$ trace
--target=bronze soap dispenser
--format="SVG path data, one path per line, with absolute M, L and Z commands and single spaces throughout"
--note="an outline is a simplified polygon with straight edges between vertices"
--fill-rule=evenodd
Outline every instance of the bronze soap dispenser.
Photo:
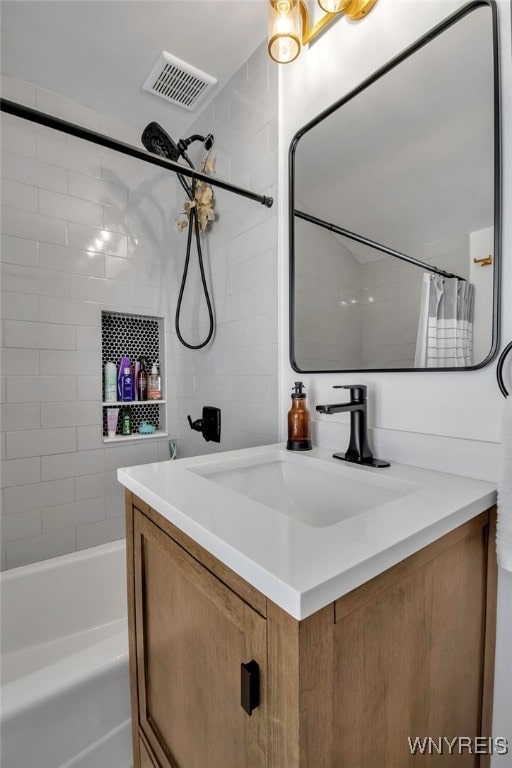
M 311 420 L 310 413 L 306 404 L 306 396 L 302 382 L 296 382 L 292 390 L 292 402 L 290 411 L 288 413 L 288 434 L 287 449 L 297 451 L 312 450 L 311 435 Z

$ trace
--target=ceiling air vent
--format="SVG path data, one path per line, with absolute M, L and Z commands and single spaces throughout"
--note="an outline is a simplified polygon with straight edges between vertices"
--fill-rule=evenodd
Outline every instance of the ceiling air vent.
M 143 89 L 169 102 L 188 110 L 194 110 L 205 95 L 217 82 L 215 78 L 207 74 L 167 52 L 163 51 L 144 84 Z

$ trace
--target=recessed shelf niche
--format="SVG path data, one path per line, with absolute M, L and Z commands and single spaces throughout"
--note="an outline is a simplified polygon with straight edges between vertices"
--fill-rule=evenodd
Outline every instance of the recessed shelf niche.
M 102 375 L 103 399 L 105 390 L 104 373 L 106 362 L 113 362 L 118 370 L 121 357 L 128 356 L 133 364 L 141 357 L 147 358 L 150 370 L 153 362 L 158 361 L 161 380 L 162 399 L 158 401 L 149 401 L 103 402 L 103 442 L 108 444 L 136 440 L 167 437 L 166 425 L 165 370 L 165 329 L 163 317 L 108 311 L 102 311 Z M 118 418 L 116 437 L 109 438 L 107 428 L 107 409 L 110 407 L 121 408 L 125 406 L 130 408 L 132 420 L 132 436 L 121 435 L 122 419 Z M 148 435 L 137 432 L 143 420 L 156 427 L 155 433 Z

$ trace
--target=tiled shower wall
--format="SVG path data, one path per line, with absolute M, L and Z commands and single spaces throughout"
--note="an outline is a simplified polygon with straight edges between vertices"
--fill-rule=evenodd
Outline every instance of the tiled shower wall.
M 362 284 L 373 297 L 373 303 L 367 303 L 362 306 L 361 352 L 365 368 L 403 368 L 414 367 L 419 313 L 424 271 L 390 256 L 360 265 Z M 418 249 L 417 253 L 409 251 L 412 256 L 462 277 L 469 278 L 469 234 L 463 234 L 427 244 Z
M 297 218 L 295 225 L 295 326 L 294 349 L 296 363 L 302 370 L 335 370 L 343 367 L 358 369 L 361 361 L 361 305 L 349 303 L 353 296 L 359 297 L 361 286 L 361 275 L 362 265 L 334 234 Z
M 190 352 L 178 345 L 174 329 L 174 314 L 187 234 L 176 234 L 174 222 L 183 194 L 173 176 L 106 150 L 8 116 L 2 116 L 2 151 L 2 473 L 1 566 L 9 568 L 91 546 L 124 536 L 122 489 L 115 477 L 117 467 L 168 459 L 167 439 L 106 446 L 101 442 L 101 309 L 165 316 L 167 331 L 167 363 L 168 429 L 182 456 L 274 441 L 277 436 L 277 212 L 221 192 L 216 195 L 217 222 L 203 242 L 218 322 L 216 338 L 205 350 Z M 276 193 L 277 74 L 269 68 L 263 48 L 250 59 L 191 128 L 215 133 L 216 174 L 258 191 Z M 137 145 L 141 132 L 68 99 L 4 76 L 1 95 Z M 200 435 L 189 431 L 186 414 L 199 418 L 203 404 L 222 407 L 223 431 L 222 444 L 206 444 Z M 182 329 L 187 339 L 204 320 L 195 262 L 184 301 Z
M 203 243 L 209 267 L 207 271 L 213 297 L 217 326 L 214 341 L 203 350 L 190 351 L 179 345 L 174 332 L 170 334 L 169 367 L 172 371 L 168 385 L 179 397 L 173 404 L 180 426 L 179 453 L 188 455 L 275 442 L 278 436 L 277 391 L 278 350 L 277 341 L 278 280 L 277 275 L 277 199 L 272 209 L 219 190 L 215 194 L 216 219 Z M 267 58 L 266 45 L 261 45 L 189 129 L 189 133 L 215 134 L 214 154 L 216 174 L 240 186 L 277 198 L 277 67 Z M 204 337 L 208 326 L 194 248 L 189 286 L 185 295 L 181 328 L 187 340 L 197 343 Z M 194 418 L 200 417 L 203 404 L 222 408 L 222 443 L 205 443 L 201 435 L 190 430 L 185 420 L 188 413 Z M 198 165 L 204 156 L 201 146 L 192 145 L 190 155 Z M 185 233 L 179 235 L 179 263 L 183 262 L 186 237 Z
M 116 479 L 116 467 L 167 458 L 167 441 L 150 441 L 112 446 L 102 444 L 101 309 L 167 315 L 167 287 L 175 280 L 173 259 L 168 256 L 174 235 L 169 213 L 174 211 L 176 196 L 174 177 L 114 153 L 6 115 L 2 121 L 2 365 L 3 400 L 2 409 L 2 568 L 8 568 L 102 543 L 124 536 L 123 493 Z M 60 96 L 5 77 L 2 81 L 2 95 L 138 145 L 140 132 Z
M 300 368 L 306 370 L 376 368 L 406 368 L 414 366 L 414 362 L 423 274 L 421 269 L 390 257 L 380 257 L 373 261 L 361 262 L 332 234 L 299 220 L 296 225 L 296 250 L 295 275 L 296 297 L 295 356 Z M 469 279 L 470 237 L 464 234 L 424 245 L 410 254 L 421 260 Z

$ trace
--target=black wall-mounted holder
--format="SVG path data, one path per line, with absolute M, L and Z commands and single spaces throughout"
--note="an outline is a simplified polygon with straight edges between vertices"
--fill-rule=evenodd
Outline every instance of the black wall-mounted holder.
M 512 341 L 506 345 L 499 358 L 496 371 L 497 380 L 500 390 L 505 398 L 509 395 L 509 393 L 505 385 L 503 377 L 503 369 L 506 357 L 512 350 Z
M 203 418 L 192 421 L 190 414 L 187 417 L 191 429 L 201 432 L 204 438 L 207 442 L 211 441 L 220 443 L 221 437 L 221 410 L 215 407 L 203 406 L 202 417 Z

